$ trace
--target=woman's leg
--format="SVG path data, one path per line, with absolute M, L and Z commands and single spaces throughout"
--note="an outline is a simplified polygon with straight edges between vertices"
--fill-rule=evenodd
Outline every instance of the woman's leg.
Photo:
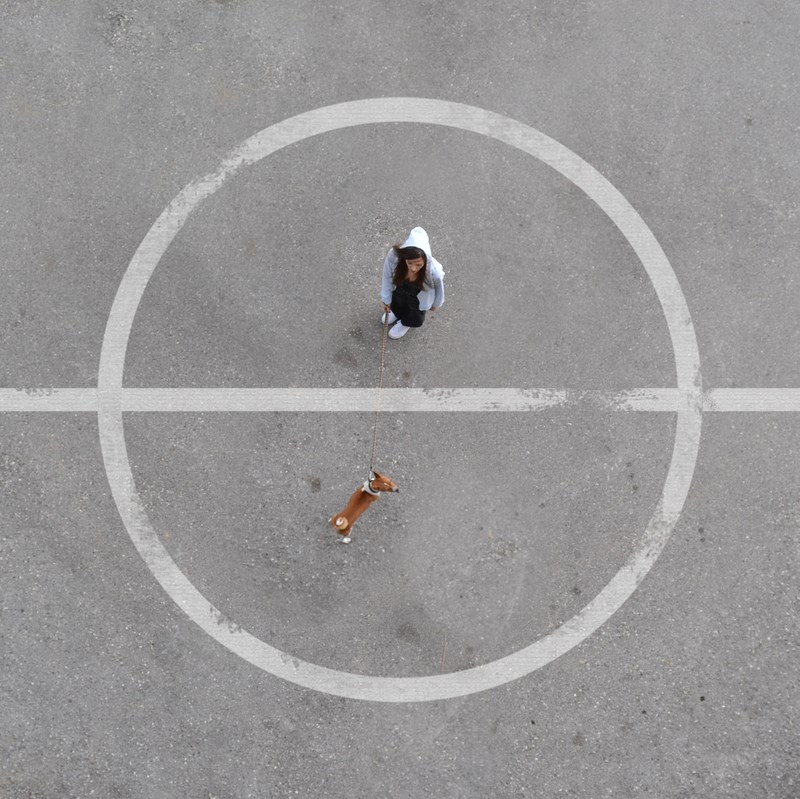
M 425 318 L 425 312 L 419 310 L 418 303 L 414 297 L 414 302 L 411 302 L 409 297 L 403 293 L 395 291 L 392 296 L 392 300 L 390 306 L 392 311 L 402 324 L 407 327 L 414 328 L 422 326 Z

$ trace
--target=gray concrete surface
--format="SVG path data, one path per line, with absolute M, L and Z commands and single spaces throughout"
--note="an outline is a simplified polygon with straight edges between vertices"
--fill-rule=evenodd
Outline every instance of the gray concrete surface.
M 656 234 L 680 282 L 697 332 L 705 388 L 800 387 L 798 245 L 800 166 L 799 8 L 792 2 L 283 3 L 233 0 L 0 2 L 1 388 L 93 388 L 110 307 L 129 262 L 151 225 L 176 194 L 252 134 L 305 110 L 368 97 L 419 96 L 476 105 L 535 127 L 584 158 L 619 189 Z M 0 795 L 9 799 L 211 797 L 702 797 L 792 799 L 800 794 L 798 715 L 799 413 L 706 413 L 692 490 L 668 545 L 640 587 L 612 618 L 578 647 L 523 679 L 457 699 L 405 704 L 363 702 L 299 687 L 244 662 L 196 626 L 160 587 L 134 548 L 110 493 L 93 412 L 7 412 L 0 406 L 2 621 Z M 517 651 L 569 619 L 603 588 L 639 541 L 662 491 L 675 433 L 674 413 L 618 413 L 592 405 L 537 413 L 393 414 L 381 418 L 377 462 L 403 487 L 360 520 L 352 546 L 342 547 L 324 522 L 365 476 L 373 418 L 367 413 L 129 413 L 124 420 L 131 465 L 146 512 L 174 560 L 209 601 L 261 639 L 299 659 L 351 673 L 405 677 L 457 672 Z M 386 247 L 422 223 L 447 271 L 448 300 L 441 312 L 388 350 L 385 384 L 391 387 L 529 387 L 615 390 L 675 385 L 675 362 L 657 293 L 626 241 L 593 202 L 548 167 L 495 141 L 452 129 L 397 123 L 336 131 L 293 145 L 233 177 L 189 218 L 148 284 L 131 335 L 124 380 L 127 387 L 368 387 L 376 384 L 380 342 L 378 275 Z

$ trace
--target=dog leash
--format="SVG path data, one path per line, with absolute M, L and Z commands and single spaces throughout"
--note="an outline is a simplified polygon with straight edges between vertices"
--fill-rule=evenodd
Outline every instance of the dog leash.
M 377 437 L 378 421 L 380 409 L 380 392 L 382 388 L 385 362 L 385 354 L 388 335 L 389 321 L 389 311 L 385 311 L 383 331 L 380 358 L 380 365 L 378 387 L 378 391 L 376 397 L 376 404 L 371 453 L 369 467 L 370 477 L 373 473 L 375 458 Z

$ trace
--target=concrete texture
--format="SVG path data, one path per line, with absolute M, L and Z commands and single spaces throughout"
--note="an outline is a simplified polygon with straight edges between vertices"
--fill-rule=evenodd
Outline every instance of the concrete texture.
M 292 3 L 205 0 L 47 3 L 0 2 L 1 388 L 93 388 L 110 305 L 133 253 L 167 203 L 247 137 L 293 114 L 367 97 L 427 96 L 485 108 L 537 128 L 584 158 L 620 190 L 653 231 L 671 262 L 693 315 L 705 388 L 800 387 L 797 266 L 800 169 L 799 11 L 793 2 L 728 2 Z M 800 793 L 798 714 L 798 413 L 707 413 L 690 496 L 666 549 L 630 601 L 584 643 L 538 671 L 501 687 L 457 699 L 406 704 L 363 703 L 302 688 L 248 665 L 198 628 L 161 589 L 131 543 L 109 491 L 94 413 L 5 413 L 0 405 L 0 564 L 2 584 L 0 796 L 16 799 L 98 796 L 130 798 L 653 796 L 793 799 Z M 605 585 L 635 547 L 658 502 L 673 447 L 674 413 L 615 413 L 592 406 L 529 413 L 397 414 L 381 416 L 377 461 L 403 489 L 369 509 L 346 548 L 324 522 L 365 476 L 372 431 L 370 413 L 129 413 L 124 420 L 131 466 L 145 510 L 171 556 L 196 587 L 232 620 L 291 656 L 351 673 L 404 677 L 457 672 L 517 651 L 569 619 Z M 446 271 L 447 303 L 423 328 L 388 346 L 385 386 L 622 389 L 675 385 L 674 355 L 656 293 L 630 247 L 597 206 L 550 168 L 496 141 L 450 129 L 400 123 L 336 131 L 292 145 L 232 178 L 191 216 L 153 274 L 137 313 L 127 354 L 126 387 L 374 387 L 380 344 L 378 277 L 387 247 L 421 223 Z

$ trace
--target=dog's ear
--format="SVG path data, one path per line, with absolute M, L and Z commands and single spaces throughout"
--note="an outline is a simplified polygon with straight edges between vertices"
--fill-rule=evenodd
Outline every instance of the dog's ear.
M 370 482 L 381 481 L 382 487 L 377 488 L 378 491 L 384 491 L 399 492 L 399 489 L 393 481 L 388 477 L 377 472 L 374 472 L 374 476 Z

